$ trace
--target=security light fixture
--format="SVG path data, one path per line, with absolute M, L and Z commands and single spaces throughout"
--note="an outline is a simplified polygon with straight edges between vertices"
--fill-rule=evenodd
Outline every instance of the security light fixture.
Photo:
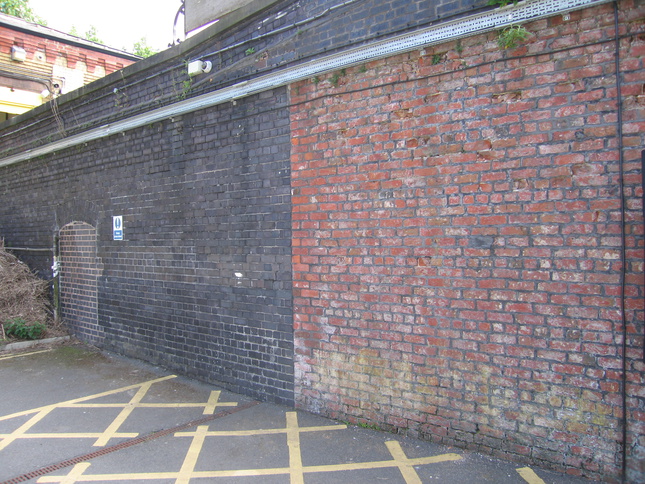
M 11 49 L 11 58 L 13 61 L 20 62 L 24 62 L 26 59 L 26 52 L 24 48 L 14 45 Z
M 188 63 L 187 72 L 188 70 L 188 75 L 192 77 L 204 73 L 209 73 L 212 68 L 212 62 L 210 61 L 195 60 Z

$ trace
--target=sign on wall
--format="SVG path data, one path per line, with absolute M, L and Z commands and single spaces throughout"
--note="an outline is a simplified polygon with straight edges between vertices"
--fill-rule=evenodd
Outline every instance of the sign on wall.
M 113 216 L 113 240 L 123 240 L 123 216 Z

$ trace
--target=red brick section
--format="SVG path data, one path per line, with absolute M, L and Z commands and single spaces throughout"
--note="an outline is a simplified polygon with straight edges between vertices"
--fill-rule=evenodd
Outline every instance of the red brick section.
M 62 317 L 75 334 L 82 339 L 91 342 L 97 342 L 102 334 L 98 322 L 98 310 L 97 281 L 102 269 L 102 265 L 96 255 L 97 240 L 96 229 L 90 225 L 82 222 L 72 222 L 61 229 L 59 237 L 60 267 L 60 296 Z
M 623 329 L 620 316 L 621 238 L 613 9 L 611 4 L 572 13 L 569 22 L 559 16 L 526 24 L 530 36 L 526 45 L 509 51 L 499 50 L 495 33 L 480 35 L 330 74 L 291 86 L 294 304 L 297 406 L 354 422 L 368 422 L 386 429 L 407 429 L 413 435 L 571 473 L 616 481 L 620 475 L 622 426 L 621 379 Z M 643 238 L 639 159 L 644 139 L 643 2 L 620 1 L 621 56 L 626 212 L 626 273 L 628 462 L 630 476 L 644 476 L 645 392 L 642 356 L 643 314 Z

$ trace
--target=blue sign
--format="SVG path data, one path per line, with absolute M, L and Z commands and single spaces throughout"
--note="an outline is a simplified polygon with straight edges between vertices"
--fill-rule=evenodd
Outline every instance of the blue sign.
M 113 240 L 123 240 L 123 216 L 113 216 Z

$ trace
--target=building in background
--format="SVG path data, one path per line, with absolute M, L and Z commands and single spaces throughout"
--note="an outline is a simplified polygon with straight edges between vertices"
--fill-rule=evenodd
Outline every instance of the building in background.
M 123 51 L 89 41 L 40 25 L 28 22 L 22 19 L 0 13 L 0 122 L 27 111 L 41 104 L 53 96 L 71 91 L 133 63 L 141 58 Z

